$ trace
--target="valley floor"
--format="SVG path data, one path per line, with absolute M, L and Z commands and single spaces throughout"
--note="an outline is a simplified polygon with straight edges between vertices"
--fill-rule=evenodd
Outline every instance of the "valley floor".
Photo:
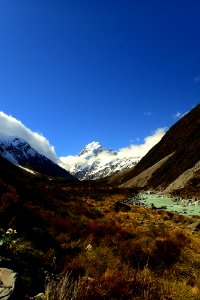
M 0 266 L 4 268 L 9 268 L 17 273 L 16 288 L 13 295 L 13 299 L 18 300 L 42 299 L 49 300 L 62 300 L 66 299 L 83 300 L 116 300 L 200 300 L 200 243 L 199 218 L 182 215 L 167 211 L 150 209 L 142 206 L 133 204 L 131 200 L 137 198 L 138 193 L 137 189 L 119 188 L 104 186 L 94 182 L 82 182 L 62 180 L 50 180 L 44 177 L 40 178 L 17 169 L 17 176 L 14 167 L 11 166 L 1 173 L 0 188 L 0 253 L 1 257 Z M 37 293 L 43 293 L 36 297 Z

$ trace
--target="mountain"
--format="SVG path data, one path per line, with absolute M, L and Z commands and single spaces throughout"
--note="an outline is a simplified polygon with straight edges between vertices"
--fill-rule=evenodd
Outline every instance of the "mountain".
M 13 163 L 13 164 L 23 168 L 27 171 L 31 173 L 37 172 L 46 175 L 56 177 L 63 177 L 69 179 L 75 178 L 68 172 L 44 156 L 40 154 L 35 150 L 24 140 L 18 137 L 2 136 L 0 139 L 0 156 L 8 160 Z
M 124 187 L 141 187 L 147 189 L 160 189 L 169 192 L 189 193 L 195 195 L 200 195 L 200 103 L 192 111 L 188 113 L 172 126 L 158 144 L 155 145 L 140 161 L 135 167 L 125 172 L 123 172 L 109 179 L 111 182 Z
M 124 170 L 136 165 L 140 159 L 140 157 L 131 157 L 120 156 L 118 152 L 111 149 L 104 149 L 99 142 L 92 142 L 85 146 L 78 155 L 74 156 L 61 157 L 59 165 L 67 170 L 76 177 L 82 180 L 85 179 L 97 179 L 105 177 L 116 173 L 122 170 Z

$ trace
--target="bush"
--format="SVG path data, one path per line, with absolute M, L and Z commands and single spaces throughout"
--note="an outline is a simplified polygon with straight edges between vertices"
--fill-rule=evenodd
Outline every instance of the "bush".
M 103 215 L 103 214 L 100 210 L 96 208 L 92 208 L 90 211 L 89 210 L 87 214 L 86 212 L 86 216 L 92 219 L 96 219 L 102 217 Z
M 80 282 L 73 279 L 71 273 L 66 273 L 60 278 L 55 279 L 48 276 L 46 279 L 45 292 L 45 300 L 74 300 L 78 299 L 78 295 L 80 288 Z

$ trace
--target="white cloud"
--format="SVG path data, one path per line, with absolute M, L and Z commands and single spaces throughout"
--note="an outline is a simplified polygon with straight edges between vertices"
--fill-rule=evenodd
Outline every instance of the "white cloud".
M 153 134 L 149 136 L 144 139 L 144 143 L 141 144 L 131 145 L 129 147 L 123 148 L 119 150 L 118 155 L 119 158 L 132 157 L 142 157 L 147 154 L 147 153 L 153 146 L 159 142 L 164 135 L 166 131 L 166 128 L 158 128 Z
M 178 113 L 177 111 L 175 115 L 174 113 L 174 117 L 177 118 L 181 118 L 182 117 L 182 113 L 178 111 Z
M 50 144 L 48 140 L 41 134 L 37 132 L 35 132 L 26 127 L 22 122 L 16 119 L 10 115 L 8 115 L 1 111 L 0 114 L 0 135 L 3 136 L 16 136 L 21 138 L 25 140 L 36 150 L 40 153 L 44 155 L 54 161 L 58 160 L 57 159 L 57 158 L 54 147 Z
M 135 143 L 136 141 L 137 143 L 140 142 L 140 138 L 138 137 L 134 139 L 130 139 L 129 142 L 131 144 Z
M 147 116 L 151 116 L 152 114 L 152 113 L 148 111 L 146 112 L 145 110 L 144 115 Z
M 176 119 L 180 119 L 188 113 L 189 112 L 182 113 L 178 111 L 177 110 L 176 115 L 175 113 L 173 117 Z
M 59 165 L 66 169 L 67 170 L 72 170 L 78 163 L 78 165 L 82 165 L 83 168 L 88 165 L 88 161 L 85 157 L 77 156 L 68 156 L 64 157 L 60 157 Z

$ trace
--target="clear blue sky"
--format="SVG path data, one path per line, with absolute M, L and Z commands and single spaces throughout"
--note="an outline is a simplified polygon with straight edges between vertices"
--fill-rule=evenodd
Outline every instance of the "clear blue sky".
M 191 0 L 186 1 L 171 0 L 165 1 L 145 0 L 24 0 L 0 0 L 0 109 L 20 120 L 31 129 L 39 131 L 55 146 L 58 155 L 75 154 L 86 144 L 94 140 L 101 142 L 104 146 L 116 149 L 127 146 L 138 138 L 142 139 L 153 131 L 160 127 L 169 127 L 177 120 L 172 116 L 178 111 L 184 113 L 200 102 L 200 1 Z

